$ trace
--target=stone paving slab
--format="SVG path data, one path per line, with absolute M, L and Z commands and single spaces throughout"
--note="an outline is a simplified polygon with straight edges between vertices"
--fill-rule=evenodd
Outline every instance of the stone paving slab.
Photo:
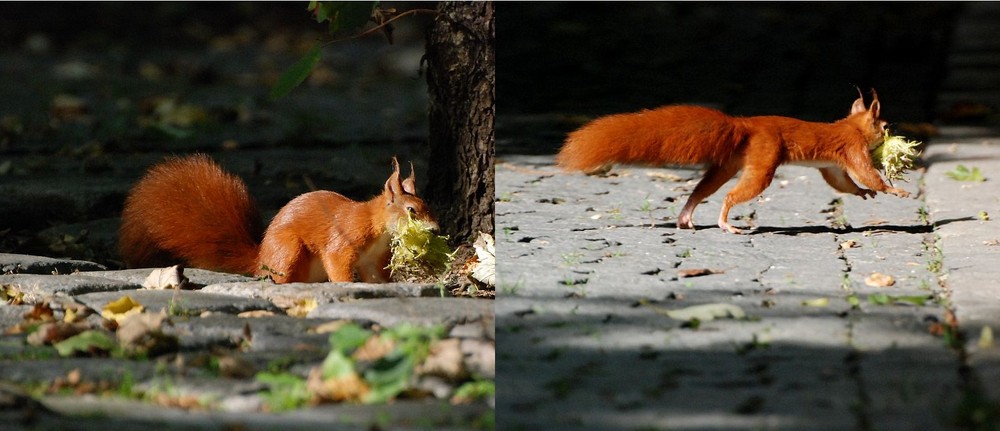
M 255 379 L 256 372 L 275 370 L 303 378 L 324 361 L 330 350 L 330 330 L 349 321 L 367 327 L 376 323 L 386 326 L 409 323 L 420 325 L 442 324 L 457 347 L 461 367 L 470 377 L 495 379 L 493 300 L 441 297 L 441 290 L 432 285 L 405 284 L 324 283 L 280 285 L 250 278 L 194 269 L 184 270 L 191 283 L 188 289 L 149 290 L 140 286 L 152 269 L 114 271 L 89 271 L 64 275 L 0 274 L 0 285 L 7 296 L 21 305 L 0 305 L 0 366 L 4 367 L 3 381 L 48 394 L 35 398 L 7 390 L 0 382 L 0 420 L 8 417 L 29 429 L 149 429 L 217 429 L 229 426 L 244 429 L 302 429 L 354 429 L 373 426 L 401 429 L 466 429 L 483 420 L 484 427 L 494 420 L 491 404 L 453 405 L 446 401 L 400 401 L 389 405 L 316 407 L 274 415 L 265 414 L 267 385 Z M 177 337 L 175 350 L 147 359 L 122 359 L 105 355 L 61 358 L 51 345 L 33 346 L 27 342 L 31 327 L 25 325 L 25 317 L 50 307 L 61 320 L 64 310 L 88 308 L 94 312 L 85 318 L 91 329 L 104 330 L 100 309 L 128 294 L 148 312 L 166 311 L 168 319 L 159 329 L 168 337 Z M 53 395 L 53 385 L 75 379 L 101 391 L 142 394 L 146 402 L 128 401 L 120 397 L 68 396 Z M 202 412 L 153 405 L 149 400 L 159 397 L 176 402 L 196 400 Z M 420 383 L 448 398 L 454 389 L 450 383 L 421 377 Z M 295 315 L 309 310 L 307 298 L 319 305 L 311 318 L 286 315 L 286 309 L 300 308 Z M 11 258 L 32 269 L 34 256 L 15 256 Z M 27 419 L 17 414 L 31 408 L 38 412 Z M 52 265 L 63 265 L 57 258 Z
M 75 274 L 65 275 L 48 275 L 15 274 L 11 275 L 0 275 L 0 286 L 5 286 L 23 294 L 22 302 L 29 304 L 35 304 L 50 296 L 57 295 L 78 295 L 96 292 L 117 292 L 125 290 L 133 290 L 141 288 L 141 284 L 138 284 L 90 275 Z
M 933 162 L 926 176 L 926 187 L 938 193 L 928 193 L 927 203 L 936 226 L 937 243 L 944 257 L 943 263 L 947 285 L 952 293 L 950 297 L 961 329 L 971 371 L 969 379 L 973 385 L 992 400 L 1000 399 L 1000 350 L 995 343 L 980 343 L 984 331 L 1000 331 L 1000 282 L 1000 230 L 996 216 L 1000 213 L 1000 196 L 997 192 L 997 182 L 1000 178 L 1000 139 L 975 133 L 970 136 L 958 135 L 947 145 L 930 146 L 925 156 Z M 982 182 L 961 182 L 953 180 L 946 175 L 959 165 L 979 169 L 986 180 Z M 983 220 L 982 213 L 988 215 L 988 220 Z
M 183 272 L 185 276 L 194 288 L 201 288 L 200 290 L 209 285 L 221 283 L 250 282 L 254 281 L 254 278 L 240 275 L 223 273 L 196 268 L 184 268 Z M 150 274 L 152 269 L 139 268 L 137 269 L 132 269 L 109 271 L 101 271 L 98 275 L 101 277 L 122 281 L 139 285 L 143 285 L 146 279 Z
M 281 313 L 280 309 L 268 301 L 259 299 L 244 298 L 235 296 L 182 290 L 147 290 L 143 289 L 126 293 L 133 299 L 144 306 L 146 310 L 152 312 L 167 311 L 173 315 L 197 315 L 208 312 L 215 312 L 235 314 L 255 310 L 261 310 Z M 127 294 L 119 292 L 95 292 L 75 296 L 76 300 L 95 310 L 99 311 L 109 303 L 117 300 Z
M 106 429 L 147 431 L 151 429 L 162 430 L 210 430 L 229 429 L 252 430 L 354 430 L 364 428 L 371 424 L 391 424 L 393 429 L 412 430 L 433 428 L 443 430 L 468 429 L 466 425 L 482 419 L 486 410 L 480 406 L 457 406 L 436 402 L 402 402 L 389 406 L 323 406 L 279 415 L 239 412 L 189 412 L 153 406 L 135 401 L 98 399 L 92 396 L 74 397 L 61 396 L 44 398 L 39 406 L 59 415 L 38 415 L 34 418 L 23 418 L 8 414 L 1 416 L 9 430 L 60 429 Z M 109 422 L 108 418 L 116 418 Z
M 206 286 L 199 291 L 207 293 L 216 293 L 251 298 L 262 298 L 277 303 L 287 304 L 298 300 L 311 299 L 319 303 L 337 302 L 358 299 L 408 297 L 441 297 L 441 289 L 432 284 L 396 283 L 373 284 L 366 283 L 293 283 L 278 285 L 269 282 L 263 283 L 259 281 L 243 281 L 245 282 L 215 283 Z
M 971 210 L 953 210 L 960 191 L 937 186 L 962 187 L 950 179 L 931 178 L 937 170 L 934 151 L 948 149 L 948 144 L 931 145 L 931 168 L 895 184 L 913 193 L 909 200 L 886 195 L 866 200 L 833 192 L 814 169 L 784 165 L 764 195 L 730 213 L 733 224 L 753 228 L 748 235 L 728 235 L 713 225 L 721 200 L 733 181 L 702 203 L 695 213 L 696 231 L 674 229 L 676 215 L 699 174 L 696 169 L 616 167 L 607 178 L 565 174 L 554 168 L 551 156 L 505 156 L 497 165 L 499 295 L 496 304 L 500 365 L 498 384 L 520 395 L 513 400 L 501 396 L 499 410 L 507 429 L 532 429 L 554 422 L 557 429 L 951 429 L 961 413 L 960 403 L 979 379 L 1000 377 L 1000 367 L 987 366 L 995 352 L 975 354 L 979 328 L 962 330 L 967 347 L 953 348 L 940 333 L 952 310 L 959 316 L 1000 316 L 995 295 L 963 287 L 972 273 L 995 279 L 981 243 L 997 235 L 989 223 L 972 219 L 978 210 L 992 210 L 997 193 L 980 190 Z M 739 306 L 749 318 L 690 323 L 670 319 L 665 312 L 712 302 Z M 966 255 L 938 249 L 952 240 L 963 237 Z M 707 275 L 684 278 L 678 270 L 702 268 L 717 270 Z M 875 272 L 893 277 L 889 286 L 870 281 Z M 995 157 L 995 150 L 983 149 L 974 163 L 984 167 L 983 157 Z M 971 382 L 961 371 L 967 363 L 976 369 Z M 974 352 L 966 363 L 962 351 Z M 937 142 L 961 140 L 952 135 Z
M 442 325 L 449 327 L 459 324 L 479 322 L 488 336 L 492 339 L 493 315 L 493 302 L 469 298 L 423 298 L 419 299 L 403 298 L 376 298 L 361 301 L 321 304 L 307 314 L 308 318 L 343 319 L 352 320 L 359 319 L 371 321 L 384 326 L 391 326 L 407 323 L 421 326 Z
M 67 274 L 79 271 L 85 271 L 106 270 L 105 266 L 90 262 L 65 259 L 58 259 L 36 256 L 27 256 L 15 254 L 4 253 L 0 253 L 0 274 Z

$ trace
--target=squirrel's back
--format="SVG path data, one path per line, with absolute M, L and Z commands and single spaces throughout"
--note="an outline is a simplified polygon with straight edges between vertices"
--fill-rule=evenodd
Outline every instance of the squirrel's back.
M 627 163 L 661 165 L 666 164 L 697 164 L 715 162 L 728 159 L 745 140 L 747 132 L 734 118 L 714 109 L 696 106 L 676 105 L 631 113 L 610 115 L 596 119 L 570 134 L 556 159 L 559 166 L 569 170 L 593 171 L 612 163 Z
M 127 267 L 158 266 L 183 262 L 190 266 L 244 274 L 255 273 L 256 260 L 263 228 L 256 205 L 242 180 L 224 171 L 206 155 L 195 155 L 181 158 L 172 158 L 153 167 L 131 190 L 125 204 L 119 236 L 119 248 Z

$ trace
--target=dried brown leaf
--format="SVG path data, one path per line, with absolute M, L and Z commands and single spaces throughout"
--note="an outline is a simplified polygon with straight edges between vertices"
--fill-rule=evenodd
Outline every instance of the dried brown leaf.
M 370 336 L 351 356 L 358 361 L 375 361 L 391 353 L 395 347 L 395 343 L 380 336 Z
M 176 289 L 183 288 L 189 285 L 189 281 L 183 273 L 184 268 L 179 265 L 164 268 L 154 269 L 143 283 L 143 287 L 147 289 Z
M 307 391 L 319 402 L 327 401 L 338 402 L 350 401 L 357 402 L 362 400 L 371 390 L 367 383 L 356 373 L 352 373 L 335 378 L 323 379 L 321 367 L 314 367 L 310 372 L 306 382 Z
M 685 278 L 696 277 L 715 274 L 720 274 L 726 272 L 723 270 L 703 268 L 698 268 L 696 269 L 686 269 L 678 270 L 677 274 L 679 278 Z
M 464 364 L 464 355 L 461 349 L 461 340 L 456 338 L 450 338 L 435 342 L 430 347 L 430 354 L 425 360 L 414 369 L 415 374 L 420 375 L 432 375 L 444 378 L 453 381 L 457 381 L 465 378 L 468 374 L 465 369 Z
M 841 243 L 840 244 L 840 248 L 843 249 L 847 249 L 860 247 L 860 245 L 857 241 L 852 239 L 853 240 L 848 240 Z
M 872 287 L 892 287 L 895 283 L 895 279 L 891 275 L 883 274 L 876 272 L 868 276 L 865 280 L 865 284 Z
M 87 327 L 83 325 L 66 323 L 61 322 L 53 322 L 45 323 L 40 326 L 25 339 L 29 345 L 37 346 L 53 344 L 76 335 L 84 331 Z
M 249 378 L 254 376 L 257 371 L 253 363 L 239 356 L 234 356 L 226 355 L 218 358 L 218 366 L 220 375 L 224 377 L 233 378 Z

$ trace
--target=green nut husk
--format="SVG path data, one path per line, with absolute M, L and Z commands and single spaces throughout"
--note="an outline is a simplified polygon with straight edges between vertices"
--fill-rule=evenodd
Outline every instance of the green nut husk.
M 435 234 L 426 222 L 407 217 L 407 220 L 401 220 L 390 241 L 391 257 L 388 267 L 391 272 L 392 279 L 398 281 L 436 281 L 448 268 L 454 257 L 454 251 L 448 246 L 448 237 Z
M 922 143 L 918 141 L 910 141 L 900 136 L 892 136 L 886 130 L 883 143 L 871 151 L 872 160 L 876 169 L 881 170 L 888 181 L 904 179 L 903 174 L 907 171 L 914 169 L 914 162 L 919 153 L 916 147 Z

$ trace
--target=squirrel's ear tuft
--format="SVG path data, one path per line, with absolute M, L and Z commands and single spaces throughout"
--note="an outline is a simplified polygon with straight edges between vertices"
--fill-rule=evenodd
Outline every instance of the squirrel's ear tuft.
M 398 162 L 395 156 L 392 158 L 393 172 L 390 176 L 385 184 L 384 189 L 385 191 L 394 196 L 399 195 L 404 189 L 400 182 L 399 175 L 399 167 Z
M 403 191 L 412 195 L 416 195 L 415 176 L 415 172 L 414 167 L 412 161 L 410 163 L 410 175 L 405 179 L 401 183 Z
M 868 110 L 871 114 L 872 118 L 879 118 L 880 104 L 878 100 L 878 96 L 874 88 L 872 90 L 873 100 Z

